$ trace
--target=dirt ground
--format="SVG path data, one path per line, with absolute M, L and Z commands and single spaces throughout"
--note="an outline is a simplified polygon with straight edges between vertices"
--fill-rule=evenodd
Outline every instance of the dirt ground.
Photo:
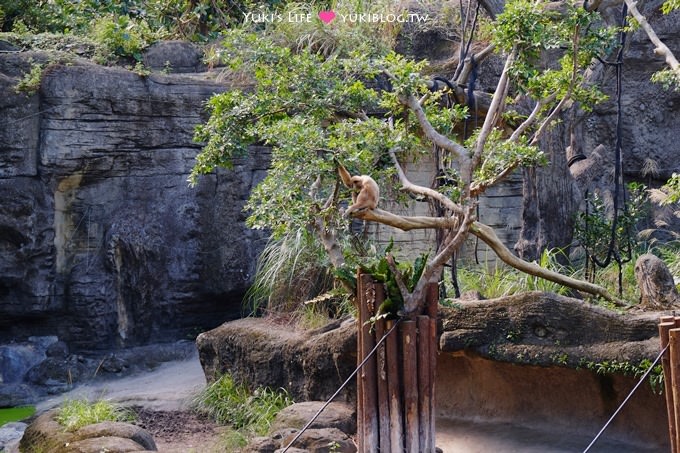
M 135 410 L 137 417 L 135 424 L 147 430 L 153 437 L 160 452 L 171 453 L 204 453 L 222 450 L 219 444 L 222 429 L 210 420 L 187 410 L 163 411 L 152 410 L 138 407 Z

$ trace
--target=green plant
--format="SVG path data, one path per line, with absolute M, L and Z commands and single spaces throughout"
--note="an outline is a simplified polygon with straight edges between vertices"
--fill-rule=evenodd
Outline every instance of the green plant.
M 102 45 L 106 52 L 98 54 L 98 61 L 103 62 L 109 61 L 114 57 L 131 57 L 140 62 L 142 58 L 142 50 L 163 36 L 153 31 L 145 20 L 139 20 L 123 15 L 107 15 L 96 20 L 92 26 L 92 35 L 94 40 Z
M 236 383 L 230 375 L 225 374 L 204 389 L 194 400 L 194 407 L 197 412 L 207 415 L 219 423 L 232 426 L 236 430 L 249 434 L 262 435 L 266 434 L 274 417 L 281 410 L 294 402 L 284 389 L 275 390 L 265 387 L 258 388 L 251 392 L 246 386 Z
M 30 71 L 24 75 L 24 77 L 19 81 L 15 87 L 15 91 L 18 93 L 24 93 L 28 95 L 33 95 L 39 90 L 43 72 L 44 66 L 38 63 L 34 63 L 31 67 Z
M 99 400 L 94 402 L 90 402 L 86 400 L 69 400 L 60 407 L 55 418 L 58 423 L 63 426 L 66 431 L 75 431 L 84 426 L 105 421 L 133 421 L 134 417 L 131 411 L 121 408 L 106 400 Z
M 615 360 L 595 362 L 593 361 L 583 361 L 580 365 L 589 370 L 593 371 L 599 375 L 612 374 L 620 374 L 626 376 L 630 376 L 634 378 L 638 378 L 645 374 L 652 365 L 652 361 L 648 359 L 643 359 L 636 365 L 628 361 L 621 361 Z M 664 380 L 663 373 L 663 369 L 661 365 L 656 365 L 649 374 L 649 382 L 652 389 L 655 393 L 660 394 L 663 392 L 663 384 Z
M 622 262 L 629 255 L 636 244 L 637 231 L 636 226 L 649 210 L 649 197 L 645 186 L 638 183 L 629 183 L 626 188 L 628 196 L 618 212 L 613 212 L 613 207 L 597 192 L 590 194 L 586 200 L 586 211 L 578 214 L 574 230 L 574 236 L 580 246 L 585 250 L 589 264 Z M 609 255 L 614 252 L 616 259 L 609 261 Z M 595 276 L 594 271 L 591 278 Z

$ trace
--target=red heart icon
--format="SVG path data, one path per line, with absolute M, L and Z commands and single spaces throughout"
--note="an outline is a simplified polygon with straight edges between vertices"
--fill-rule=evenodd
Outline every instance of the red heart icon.
M 318 17 L 325 23 L 327 24 L 331 22 L 335 19 L 336 15 L 332 10 L 330 11 L 321 11 L 318 13 Z

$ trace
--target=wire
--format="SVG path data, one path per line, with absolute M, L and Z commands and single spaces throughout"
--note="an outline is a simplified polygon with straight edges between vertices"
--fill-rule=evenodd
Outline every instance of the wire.
M 591 442 L 585 450 L 583 450 L 583 453 L 587 453 L 590 449 L 592 447 L 622 409 L 639 387 L 645 380 L 655 366 L 669 347 L 667 344 L 660 353 L 628 395 L 617 409 Z
M 336 391 L 307 423 L 296 435 L 286 447 L 282 451 L 282 453 L 286 453 L 300 437 L 305 432 L 332 401 L 349 383 L 369 359 L 375 354 L 379 347 L 384 341 L 394 330 L 401 320 L 397 319 L 393 326 L 388 330 L 364 359 Z

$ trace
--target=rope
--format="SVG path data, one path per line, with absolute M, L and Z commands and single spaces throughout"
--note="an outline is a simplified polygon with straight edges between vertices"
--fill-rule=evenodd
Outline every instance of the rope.
M 666 345 L 659 354 L 641 378 L 621 404 L 602 428 L 591 442 L 582 453 L 587 453 L 590 449 L 592 447 L 618 414 L 644 381 L 661 358 L 670 346 Z
M 370 358 L 375 354 L 379 347 L 384 341 L 394 330 L 401 320 L 397 319 L 393 326 L 388 330 L 369 353 L 351 374 L 336 391 L 307 423 L 296 435 L 287 446 L 283 449 L 282 453 L 286 453 L 299 438 L 305 432 L 332 401 L 349 383 Z

